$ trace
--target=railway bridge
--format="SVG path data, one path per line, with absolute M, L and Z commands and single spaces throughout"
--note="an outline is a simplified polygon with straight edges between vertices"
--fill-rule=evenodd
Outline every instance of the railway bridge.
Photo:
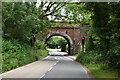
M 75 54 L 80 52 L 81 51 L 82 41 L 82 37 L 86 35 L 85 30 L 85 26 L 80 26 L 80 25 L 76 27 L 71 26 L 67 26 L 61 25 L 62 26 L 53 27 L 49 27 L 48 30 L 50 31 L 46 32 L 48 33 L 43 36 L 44 37 L 43 40 L 44 42 L 48 42 L 46 41 L 53 36 L 61 36 L 65 38 L 67 40 L 68 44 L 68 54 L 70 55 L 71 54 Z

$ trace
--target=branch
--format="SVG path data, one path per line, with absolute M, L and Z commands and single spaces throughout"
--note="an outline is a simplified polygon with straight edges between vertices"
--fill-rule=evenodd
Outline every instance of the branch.
M 60 18 L 64 17 L 62 18 L 68 18 L 66 19 L 72 20 L 70 17 L 61 15 L 53 15 Z
M 44 12 L 47 13 L 49 10 L 50 12 L 51 7 L 55 4 L 56 4 L 56 2 L 52 3 L 51 1 Z
M 48 6 L 47 6 L 46 10 L 44 12 L 42 15 L 40 15 L 40 17 L 38 18 L 43 19 L 45 17 L 50 15 L 54 15 L 55 13 L 56 12 L 59 11 L 66 3 L 65 3 L 61 5 L 61 3 L 58 3 L 56 4 L 56 2 L 53 3 L 51 2 L 48 4 Z M 53 8 L 52 11 L 51 11 L 51 8 Z M 56 5 L 55 8 L 54 5 Z M 47 13 L 49 11 L 49 13 Z M 61 6 L 60 6 L 61 5 Z M 50 11 L 51 11 L 51 12 Z
M 47 2 L 41 2 L 40 8 L 41 7 L 42 7 L 42 9 Z

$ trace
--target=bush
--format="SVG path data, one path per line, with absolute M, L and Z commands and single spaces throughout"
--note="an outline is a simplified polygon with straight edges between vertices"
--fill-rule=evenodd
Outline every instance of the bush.
M 101 63 L 101 57 L 100 59 L 101 56 L 98 52 L 93 50 L 93 51 L 83 53 L 83 52 L 78 55 L 76 60 L 79 62 L 83 63 L 84 64 L 92 64 Z
M 37 40 L 35 43 L 35 48 L 38 49 L 46 49 L 46 44 L 44 42 Z
M 119 69 L 119 72 L 120 70 L 119 66 L 120 68 L 120 46 L 117 46 L 112 48 L 108 51 L 107 55 L 108 57 L 108 63 L 109 67 L 117 69 Z M 113 67 L 113 65 L 114 65 L 114 66 Z
M 36 56 L 37 60 L 41 59 L 47 56 L 48 56 L 48 51 L 44 49 L 45 50 L 41 49 L 36 51 Z
M 76 60 L 79 62 L 80 62 L 85 65 L 87 66 L 91 65 L 95 65 L 102 66 L 100 67 L 104 70 L 109 69 L 113 69 L 118 71 L 120 75 L 120 68 L 119 70 L 120 63 L 119 58 L 119 54 L 118 53 L 120 52 L 118 52 L 120 49 L 116 50 L 116 47 L 114 51 L 114 49 L 109 50 L 107 54 L 106 55 L 102 55 L 105 53 L 100 53 L 103 51 L 99 52 L 101 51 L 95 51 L 95 50 L 83 53 L 81 53 L 78 55 Z M 116 55 L 115 53 L 116 51 Z
M 37 60 L 40 58 L 42 58 L 46 56 L 47 56 L 48 51 L 45 49 L 44 45 L 42 46 L 42 43 L 41 45 L 42 47 L 41 47 L 42 48 L 37 50 L 30 46 L 26 44 L 23 44 L 16 40 L 9 41 L 7 40 L 3 40 L 2 49 L 2 60 L 3 58 L 2 62 L 3 66 L 2 64 L 2 72 L 7 71 L 20 66 L 24 65 Z

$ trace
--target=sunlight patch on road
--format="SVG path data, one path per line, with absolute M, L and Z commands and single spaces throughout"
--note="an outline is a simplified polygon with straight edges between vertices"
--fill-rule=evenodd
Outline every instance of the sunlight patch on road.
M 65 58 L 71 61 L 75 61 L 72 59 L 64 56 Z

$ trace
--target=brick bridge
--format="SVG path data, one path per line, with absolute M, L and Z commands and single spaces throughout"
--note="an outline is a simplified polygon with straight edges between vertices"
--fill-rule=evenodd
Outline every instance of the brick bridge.
M 81 45 L 82 37 L 86 35 L 85 31 L 85 27 L 81 26 L 74 27 L 70 26 L 64 26 L 62 27 L 52 27 L 48 28 L 49 30 L 49 32 L 44 36 L 44 40 L 42 41 L 47 42 L 47 40 L 53 36 L 61 36 L 65 38 L 67 40 L 68 44 L 68 54 L 70 55 L 71 54 L 75 54 L 80 52 L 81 51 L 81 47 L 82 43 Z

